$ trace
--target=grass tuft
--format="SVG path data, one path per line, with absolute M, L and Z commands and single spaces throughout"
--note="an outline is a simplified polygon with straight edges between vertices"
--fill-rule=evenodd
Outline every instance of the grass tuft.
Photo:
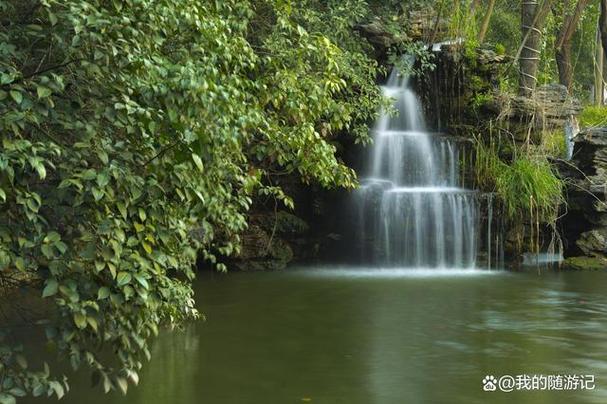
M 565 201 L 563 195 L 564 182 L 557 177 L 550 163 L 544 155 L 532 155 L 516 152 L 511 162 L 507 163 L 500 158 L 497 147 L 493 144 L 486 145 L 482 142 L 477 142 L 475 164 L 476 180 L 479 187 L 485 190 L 495 192 L 503 206 L 508 219 L 515 221 L 520 221 L 528 217 L 532 222 L 554 223 L 558 217 L 559 208 Z
M 590 105 L 585 107 L 579 117 L 580 125 L 582 127 L 594 127 L 607 126 L 607 107 L 601 106 Z

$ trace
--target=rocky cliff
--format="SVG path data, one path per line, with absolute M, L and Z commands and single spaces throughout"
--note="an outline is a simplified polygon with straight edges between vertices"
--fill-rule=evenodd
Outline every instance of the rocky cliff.
M 568 164 L 561 164 L 561 171 L 563 176 L 567 181 L 568 211 L 562 222 L 566 244 L 566 253 L 571 257 L 566 260 L 566 266 L 575 269 L 591 268 L 596 269 L 607 269 L 607 128 L 591 128 L 583 131 L 576 136 L 572 161 Z

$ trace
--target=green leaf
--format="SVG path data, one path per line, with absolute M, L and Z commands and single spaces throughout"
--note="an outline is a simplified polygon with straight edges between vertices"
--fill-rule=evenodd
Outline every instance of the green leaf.
M 49 16 L 49 20 L 52 26 L 55 26 L 57 24 L 58 20 L 55 14 L 49 11 L 48 16 Z
M 47 259 L 50 259 L 54 256 L 53 251 L 53 250 L 50 245 L 46 244 L 44 244 L 40 247 L 43 254 Z
M 127 220 L 127 211 L 126 207 L 123 202 L 119 202 L 116 204 L 118 209 L 124 220 Z
M 48 233 L 47 234 L 43 241 L 45 243 L 54 243 L 60 240 L 61 240 L 61 236 L 56 232 L 54 231 L 52 231 Z
M 13 99 L 17 104 L 21 104 L 22 100 L 23 100 L 23 96 L 21 92 L 13 90 L 12 91 L 11 89 L 10 94 Z
M 98 201 L 102 199 L 104 195 L 104 192 L 101 190 L 93 186 L 92 191 L 95 201 Z
M 197 154 L 193 153 L 192 154 L 192 158 L 196 166 L 200 172 L 204 172 L 204 167 L 203 163 L 201 159 Z
M 16 397 L 24 397 L 28 394 L 24 390 L 18 387 L 13 387 L 7 392 L 10 394 L 11 394 Z
M 3 202 L 6 202 L 6 195 L 5 191 L 1 188 L 0 189 L 0 200 L 1 198 Z
M 47 175 L 45 166 L 44 165 L 39 159 L 33 158 L 31 160 L 30 158 L 30 163 L 32 166 L 37 172 L 40 178 L 41 179 L 45 179 L 46 175 Z
M 85 315 L 79 312 L 75 313 L 74 312 L 73 318 L 74 322 L 79 329 L 83 329 L 85 328 L 87 324 L 86 317 Z
M 141 275 L 138 274 L 134 276 L 138 283 L 140 283 L 145 289 L 149 289 L 149 285 L 146 279 Z
M 131 281 L 132 277 L 130 273 L 126 272 L 119 272 L 117 276 L 117 282 L 118 286 L 123 286 L 127 284 Z
M 109 182 L 109 176 L 107 172 L 108 171 L 102 171 L 97 174 L 97 183 L 100 188 L 104 188 Z
M 64 254 L 67 250 L 68 249 L 67 244 L 61 241 L 59 241 L 54 244 L 54 245 L 57 250 L 62 254 Z
M 52 94 L 52 90 L 46 87 L 42 86 L 38 86 L 36 89 L 38 98 L 39 99 L 45 98 L 51 95 Z
M 15 359 L 18 365 L 23 369 L 27 369 L 28 365 L 27 361 L 24 356 L 23 356 L 19 354 L 15 356 Z
M 19 257 L 15 259 L 15 265 L 19 271 L 25 271 L 25 262 L 23 258 L 21 257 Z
M 97 155 L 104 165 L 109 163 L 109 158 L 107 152 L 106 152 L 103 150 L 98 150 L 97 153 Z
M 87 318 L 87 322 L 91 328 L 95 331 L 99 330 L 98 329 L 98 325 L 97 320 L 93 317 L 88 316 Z
M 43 291 L 42 296 L 44 298 L 52 296 L 56 294 L 58 290 L 58 283 L 56 279 L 51 278 L 46 281 L 46 285 Z
M 116 379 L 115 379 L 120 391 L 125 395 L 127 394 L 128 384 L 126 379 L 122 377 L 116 377 Z
M 142 242 L 142 245 L 145 251 L 149 254 L 151 254 L 153 250 L 150 244 L 145 242 Z
M 104 287 L 99 288 L 98 292 L 98 296 L 97 299 L 100 300 L 106 299 L 110 294 L 110 292 L 109 288 L 104 286 Z
M 64 396 L 65 392 L 63 387 L 59 382 L 55 381 L 51 381 L 50 383 L 49 381 L 49 386 L 52 388 L 56 395 L 59 400 Z
M 92 180 L 96 178 L 97 176 L 97 174 L 95 170 L 93 169 L 88 169 L 81 173 L 81 178 L 85 180 Z

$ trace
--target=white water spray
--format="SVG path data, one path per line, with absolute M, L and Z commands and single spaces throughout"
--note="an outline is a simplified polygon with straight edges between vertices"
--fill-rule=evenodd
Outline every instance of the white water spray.
M 474 268 L 478 249 L 478 201 L 475 192 L 461 188 L 459 181 L 459 153 L 455 143 L 441 137 L 433 136 L 426 132 L 423 114 L 419 100 L 409 85 L 409 78 L 398 74 L 395 68 L 386 85 L 382 88 L 385 96 L 393 98 L 398 115 L 392 116 L 384 112 L 378 120 L 373 132 L 374 139 L 369 170 L 370 176 L 363 179 L 361 189 L 356 193 L 360 220 L 359 227 L 360 235 L 363 240 L 363 258 L 383 265 L 416 268 Z

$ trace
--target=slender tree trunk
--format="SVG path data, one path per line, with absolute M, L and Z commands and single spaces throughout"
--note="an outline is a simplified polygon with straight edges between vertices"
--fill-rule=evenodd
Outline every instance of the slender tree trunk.
M 602 53 L 600 61 L 601 69 L 603 73 L 603 80 L 601 80 L 601 100 L 600 104 L 604 103 L 603 97 L 603 93 L 605 86 L 605 79 L 607 79 L 607 65 L 605 62 L 607 55 L 607 0 L 601 0 L 601 11 L 599 21 L 599 34 L 601 39 L 602 49 Z
M 489 0 L 489 3 L 488 8 L 484 17 L 483 20 L 480 32 L 479 33 L 479 43 L 483 43 L 485 39 L 487 31 L 488 31 L 489 25 L 496 1 L 497 0 Z
M 601 0 L 601 11 L 599 21 L 599 31 L 604 54 L 607 55 L 607 0 Z
M 568 14 L 566 8 L 562 27 L 558 30 L 555 48 L 555 53 L 559 76 L 559 82 L 566 87 L 570 93 L 573 85 L 573 68 L 571 60 L 571 44 L 573 36 L 589 0 L 578 0 L 575 8 L 572 14 Z
M 595 71 L 594 100 L 596 105 L 602 105 L 604 100 L 603 98 L 604 94 L 604 79 L 603 81 L 604 63 L 605 55 L 604 48 L 601 44 L 602 34 L 600 24 L 597 30 L 596 50 Z
M 547 15 L 550 10 L 551 0 L 546 0 L 540 5 L 538 0 L 522 0 L 521 15 L 521 25 L 523 38 L 519 60 L 520 71 L 519 78 L 519 94 L 529 96 L 534 92 L 537 82 L 537 72 L 541 55 L 540 44 L 542 29 L 546 19 Z
M 568 92 L 570 92 L 573 84 L 573 67 L 571 61 L 571 44 L 569 43 L 564 45 L 559 49 L 555 51 L 556 60 L 558 71 L 560 84 L 561 84 L 567 88 Z

